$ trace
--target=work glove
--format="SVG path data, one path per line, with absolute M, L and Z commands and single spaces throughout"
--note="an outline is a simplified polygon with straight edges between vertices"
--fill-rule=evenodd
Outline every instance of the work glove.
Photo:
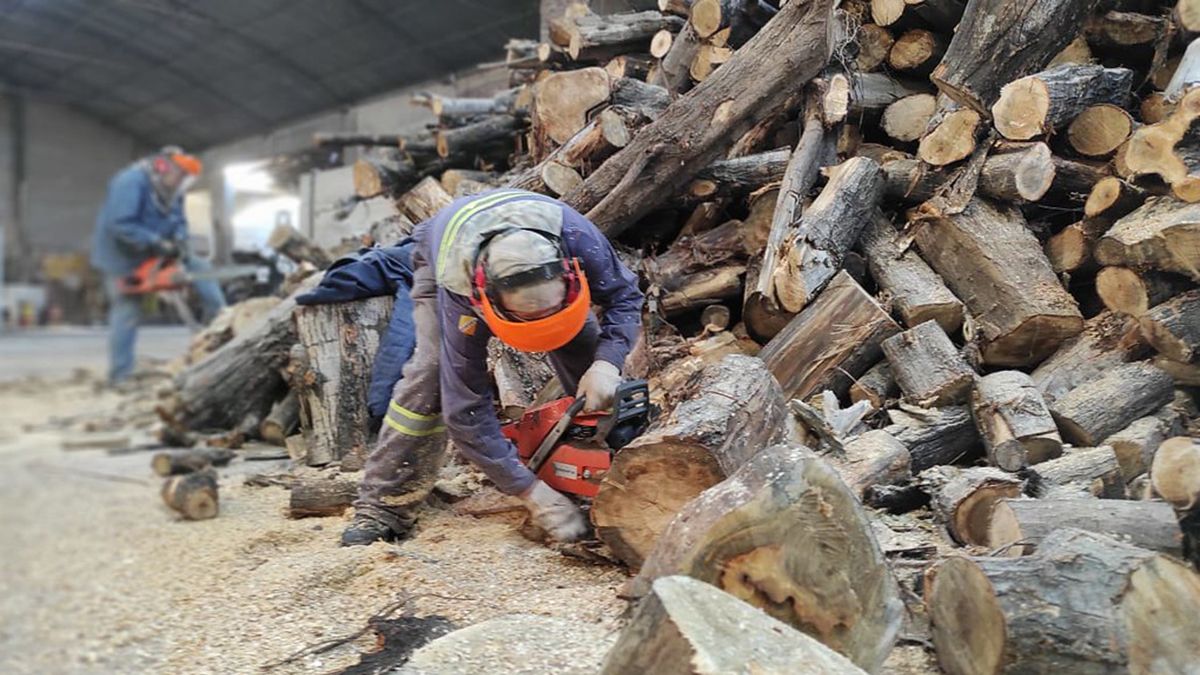
M 158 256 L 168 259 L 176 259 L 180 257 L 181 251 L 177 242 L 168 238 L 160 238 L 155 245 L 155 251 Z
M 520 498 L 530 513 L 535 524 L 546 532 L 554 539 L 561 542 L 571 542 L 583 537 L 587 530 L 585 517 L 572 501 L 540 480 L 537 480 L 531 488 Z
M 621 382 L 620 370 L 614 365 L 606 361 L 597 360 L 590 366 L 581 379 L 576 394 L 576 398 L 583 396 L 586 400 L 584 407 L 584 412 L 607 410 L 612 406 L 616 391 Z

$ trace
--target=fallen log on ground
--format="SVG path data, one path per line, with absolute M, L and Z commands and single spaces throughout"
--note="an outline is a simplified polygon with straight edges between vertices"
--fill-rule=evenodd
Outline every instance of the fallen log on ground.
M 165 477 L 200 471 L 210 467 L 222 467 L 227 465 L 237 456 L 234 451 L 223 448 L 203 448 L 157 453 L 151 458 L 151 467 L 157 475 Z
M 208 469 L 174 476 L 167 478 L 161 490 L 162 499 L 165 504 L 188 520 L 204 520 L 216 517 L 219 509 L 217 480 L 215 471 Z

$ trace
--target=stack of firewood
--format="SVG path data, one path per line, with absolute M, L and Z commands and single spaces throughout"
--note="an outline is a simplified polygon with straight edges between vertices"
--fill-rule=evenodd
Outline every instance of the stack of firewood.
M 551 22 L 550 42 L 511 41 L 505 61 L 513 87 L 490 98 L 417 97 L 438 117 L 436 126 L 416 135 L 320 136 L 318 143 L 372 146 L 354 166 L 356 198 L 391 197 L 399 213 L 367 235 L 386 244 L 457 197 L 503 185 L 555 196 L 589 217 L 642 276 L 648 297 L 644 339 L 627 366 L 628 375 L 648 377 L 664 413 L 648 433 L 617 454 L 590 511 L 598 536 L 637 576 L 627 592 L 652 602 L 656 578 L 683 573 L 716 585 L 816 638 L 867 670 L 878 669 L 896 639 L 905 606 L 895 578 L 923 588 L 924 602 L 907 609 L 928 616 L 939 662 L 951 673 L 1068 668 L 1186 673 L 1195 663 L 1200 578 L 1176 557 L 1196 561 L 1200 461 L 1194 388 L 1200 385 L 1200 140 L 1200 47 L 1187 48 L 1200 29 L 1200 2 L 1193 0 L 660 0 L 660 10 L 601 16 L 578 4 Z M 387 302 L 300 310 L 285 299 L 261 325 L 182 373 L 171 417 L 184 426 L 235 426 L 289 393 L 299 400 L 305 462 L 359 467 L 368 436 L 359 411 L 373 342 L 362 337 L 386 327 Z M 924 551 L 923 575 L 896 571 L 876 539 L 885 514 L 919 514 L 946 534 Z M 530 366 L 498 351 L 497 384 L 505 410 L 531 402 L 507 383 Z

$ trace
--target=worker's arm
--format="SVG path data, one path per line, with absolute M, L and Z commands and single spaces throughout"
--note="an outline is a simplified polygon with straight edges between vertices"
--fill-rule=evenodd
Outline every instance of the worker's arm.
M 122 248 L 141 254 L 149 254 L 155 251 L 160 241 L 160 237 L 144 225 L 142 211 L 146 187 L 143 174 L 133 172 L 124 172 L 112 181 L 109 188 L 104 209 L 107 229 Z
M 569 254 L 578 258 L 589 283 L 593 302 L 602 308 L 601 331 L 595 359 L 611 363 L 619 370 L 623 368 L 625 359 L 635 343 L 641 324 L 641 314 L 644 297 L 638 287 L 637 278 L 619 259 L 609 241 L 589 220 L 571 208 L 564 206 L 564 243 Z
M 510 494 L 522 494 L 534 484 L 535 476 L 519 460 L 515 447 L 502 435 L 493 408 L 492 386 L 487 370 L 487 343 L 491 332 L 472 310 L 466 300 L 445 290 L 439 290 L 439 313 L 441 318 L 442 340 L 439 364 L 443 415 L 450 438 L 463 456 L 481 469 L 501 491 Z

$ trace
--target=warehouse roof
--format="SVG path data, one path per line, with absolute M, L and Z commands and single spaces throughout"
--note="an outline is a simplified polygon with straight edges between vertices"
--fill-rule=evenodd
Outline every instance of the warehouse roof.
M 538 4 L 535 0 L 212 0 L 197 2 L 182 0 L 0 0 L 0 80 L 7 88 L 41 98 L 63 102 L 151 144 L 178 143 L 194 149 L 258 133 L 311 114 L 344 106 L 387 90 L 434 78 L 479 62 L 501 59 L 503 42 L 510 36 L 529 37 L 536 35 Z

